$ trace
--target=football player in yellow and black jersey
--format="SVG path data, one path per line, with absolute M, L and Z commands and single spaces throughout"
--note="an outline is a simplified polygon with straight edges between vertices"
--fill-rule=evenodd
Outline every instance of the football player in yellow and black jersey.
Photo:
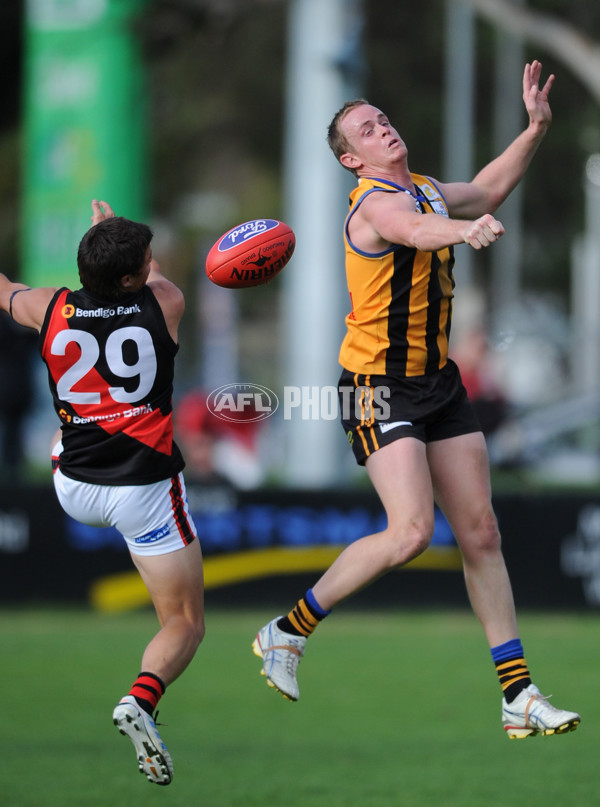
M 172 761 L 151 717 L 166 687 L 182 673 L 192 659 L 204 635 L 203 562 L 196 530 L 188 510 L 181 454 L 173 439 L 172 410 L 173 377 L 179 324 L 184 310 L 183 293 L 162 274 L 151 252 L 152 231 L 147 225 L 116 216 L 106 202 L 92 201 L 92 226 L 80 241 L 77 260 L 82 288 L 30 288 L 0 275 L 0 306 L 17 322 L 40 333 L 39 346 L 61 428 L 52 444 L 52 458 L 55 488 L 61 505 L 69 515 L 87 524 L 116 527 L 120 531 L 151 596 L 161 628 L 142 653 L 141 672 L 113 711 L 113 723 L 134 743 L 139 769 L 153 784 L 168 785 L 173 777 Z
M 343 369 L 339 384 L 342 423 L 359 464 L 364 464 L 388 516 L 388 528 L 350 544 L 324 574 L 287 615 L 274 620 L 259 631 L 252 648 L 263 659 L 262 674 L 289 700 L 300 696 L 295 673 L 309 635 L 332 608 L 391 569 L 407 563 L 428 548 L 434 529 L 434 500 L 447 517 L 462 553 L 465 577 L 471 603 L 484 628 L 503 692 L 502 707 L 503 725 L 509 737 L 562 733 L 578 727 L 580 715 L 552 707 L 531 681 L 518 630 L 511 587 L 502 553 L 497 521 L 492 508 L 486 443 L 462 384 L 458 367 L 447 357 L 454 295 L 453 245 L 465 243 L 478 250 L 489 247 L 504 234 L 503 225 L 492 215 L 522 178 L 552 120 L 548 98 L 555 76 L 550 76 L 540 88 L 541 64 L 535 60 L 524 69 L 523 96 L 529 120 L 526 129 L 470 182 L 446 183 L 409 170 L 407 146 L 384 112 L 363 99 L 346 103 L 330 123 L 327 140 L 340 164 L 357 177 L 344 227 L 347 281 L 352 305 L 339 358 Z

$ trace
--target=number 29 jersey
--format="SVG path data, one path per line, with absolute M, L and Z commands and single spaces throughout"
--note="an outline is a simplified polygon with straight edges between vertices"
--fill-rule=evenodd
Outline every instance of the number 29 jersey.
M 184 467 L 183 457 L 173 439 L 172 400 L 175 357 L 178 347 L 169 334 L 160 305 L 150 288 L 144 286 L 140 291 L 118 302 L 109 302 L 96 298 L 85 290 L 58 289 L 48 308 L 40 336 L 40 352 L 48 370 L 48 379 L 56 411 L 61 421 L 63 450 L 60 456 L 60 470 L 67 476 L 80 481 L 108 485 L 129 485 L 150 484 L 177 475 Z

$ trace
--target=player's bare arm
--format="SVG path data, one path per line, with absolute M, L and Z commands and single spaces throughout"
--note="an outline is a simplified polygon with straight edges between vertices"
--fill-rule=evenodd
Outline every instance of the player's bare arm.
M 482 169 L 470 183 L 440 183 L 440 188 L 446 200 L 451 216 L 458 218 L 476 218 L 486 213 L 493 213 L 517 185 L 525 173 L 552 121 L 552 115 L 549 103 L 549 94 L 555 79 L 554 75 L 549 76 L 541 89 L 539 85 L 541 77 L 542 66 L 540 62 L 534 61 L 525 66 L 523 78 L 523 99 L 529 120 L 527 128 L 509 145 L 505 151 Z
M 485 215 L 474 221 L 453 219 L 433 213 L 423 214 L 416 212 L 414 200 L 407 194 L 373 193 L 365 199 L 352 218 L 349 225 L 350 237 L 355 245 L 366 252 L 378 252 L 386 248 L 391 244 L 400 244 L 426 251 L 432 251 L 465 242 L 477 250 L 488 246 L 502 236 L 504 229 L 503 225 L 491 215 Z
M 157 262 L 152 256 L 151 250 L 149 250 L 148 259 L 148 274 L 145 281 L 155 295 L 161 307 L 171 337 L 176 341 L 178 337 L 178 326 L 184 311 L 185 303 L 183 294 L 180 289 L 163 275 Z M 114 217 L 115 213 L 108 202 L 99 200 L 93 200 L 91 221 L 93 226 L 106 219 Z
M 153 257 L 150 263 L 150 272 L 148 276 L 147 285 L 151 288 L 157 299 L 162 310 L 171 337 L 177 342 L 178 338 L 178 327 L 184 312 L 185 306 L 185 301 L 183 293 L 179 288 L 162 274 L 160 267 L 156 260 Z
M 15 322 L 24 326 L 40 331 L 43 323 L 47 308 L 57 288 L 31 288 L 22 283 L 11 282 L 5 275 L 0 274 L 0 308 L 10 314 Z

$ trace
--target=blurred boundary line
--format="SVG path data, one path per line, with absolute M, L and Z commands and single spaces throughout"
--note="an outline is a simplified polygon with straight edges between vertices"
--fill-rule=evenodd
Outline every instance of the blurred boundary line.
M 205 589 L 211 589 L 276 575 L 290 575 L 307 572 L 322 572 L 331 564 L 345 547 L 339 545 L 302 548 L 280 547 L 246 551 L 209 557 L 204 559 Z M 151 599 L 137 571 L 133 570 L 103 577 L 93 582 L 89 590 L 89 601 L 96 610 L 106 613 L 130 610 L 151 605 Z M 417 570 L 462 571 L 462 558 L 457 547 L 431 547 L 404 567 Z

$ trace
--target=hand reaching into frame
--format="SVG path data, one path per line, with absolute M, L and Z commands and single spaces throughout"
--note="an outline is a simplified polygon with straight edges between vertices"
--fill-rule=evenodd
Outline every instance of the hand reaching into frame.
M 114 217 L 115 214 L 110 205 L 104 201 L 99 201 L 94 199 L 92 202 L 92 212 L 91 221 L 93 226 L 106 219 Z

